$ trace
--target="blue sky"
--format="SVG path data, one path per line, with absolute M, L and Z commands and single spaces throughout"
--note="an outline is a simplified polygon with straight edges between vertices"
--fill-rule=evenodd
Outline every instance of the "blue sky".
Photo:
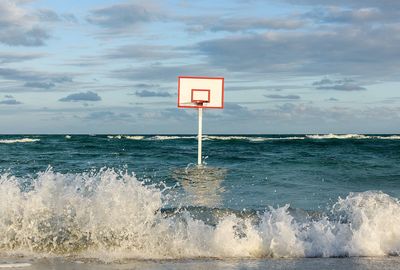
M 345 0 L 282 0 L 278 1 L 256 0 L 206 1 L 127 1 L 83 0 L 79 1 L 1 0 L 0 5 L 0 133 L 196 133 L 196 110 L 176 108 L 177 75 L 189 75 L 225 77 L 225 110 L 205 110 L 204 131 L 208 133 L 398 133 L 400 124 L 400 1 Z

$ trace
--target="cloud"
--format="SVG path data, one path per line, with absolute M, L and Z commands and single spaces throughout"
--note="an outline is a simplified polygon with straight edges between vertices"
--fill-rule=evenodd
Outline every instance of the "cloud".
M 49 9 L 40 9 L 36 11 L 36 12 L 37 17 L 42 21 L 49 22 L 56 22 L 61 21 L 61 19 L 59 15 L 55 12 Z
M 292 3 L 297 5 L 324 6 L 332 7 L 333 6 L 341 6 L 353 8 L 357 8 L 374 7 L 387 11 L 394 10 L 400 10 L 400 2 L 391 0 L 376 1 L 374 0 L 365 0 L 361 1 L 357 0 L 327 0 L 323 1 L 317 0 L 284 0 L 287 2 Z
M 318 81 L 313 82 L 312 85 L 317 86 L 324 85 L 339 84 L 350 83 L 354 83 L 355 81 L 354 79 L 348 78 L 339 79 L 333 80 L 328 78 L 324 78 Z
M 310 7 L 317 7 L 308 12 L 304 13 L 302 17 L 308 19 L 314 20 L 316 23 L 329 24 L 352 24 L 352 26 L 363 24 L 388 23 L 398 23 L 398 19 L 400 14 L 400 5 L 399 1 L 385 0 L 385 1 L 363 0 L 365 1 L 351 0 L 348 1 L 344 0 L 328 0 L 324 1 L 312 0 L 287 0 L 285 1 L 297 5 L 306 5 Z
M 108 59 L 130 59 L 128 60 L 134 59 L 140 61 L 153 60 L 151 61 L 157 60 L 174 59 L 181 58 L 187 56 L 187 52 L 186 54 L 174 47 L 170 46 L 165 46 L 143 45 L 126 45 L 112 51 L 105 55 L 104 57 Z
M 43 54 L 33 53 L 0 53 L 0 63 L 2 64 L 9 63 L 13 63 L 25 61 L 32 60 L 40 58 L 44 56 Z
M 56 83 L 60 83 L 73 82 L 72 77 L 68 76 L 56 75 L 58 76 L 53 76 L 53 78 L 51 78 L 51 81 Z
M 182 122 L 183 121 L 190 121 L 194 119 L 192 114 L 187 110 L 183 110 L 178 108 L 169 108 L 161 111 L 155 115 L 154 116 L 153 114 L 151 118 L 156 119 L 171 119 Z M 146 117 L 149 117 L 152 115 L 148 113 L 150 112 L 147 112 L 143 114 L 148 116 Z
M 101 97 L 96 93 L 89 91 L 85 92 L 83 92 L 71 94 L 63 98 L 59 99 L 59 101 L 64 102 L 69 102 L 88 101 L 100 101 L 101 99 Z
M 24 84 L 25 87 L 36 88 L 46 89 L 50 89 L 55 87 L 55 83 L 51 82 L 28 82 Z
M 50 38 L 50 36 L 47 31 L 40 24 L 40 18 L 22 6 L 25 1 L 0 1 L 0 42 L 11 46 L 15 46 L 19 45 L 24 46 L 39 46 L 44 45 L 45 41 Z
M 319 80 L 321 81 L 316 81 L 312 83 L 312 85 L 316 86 L 323 85 L 332 84 L 336 81 L 332 81 L 331 79 L 325 78 L 323 79 Z
M 38 91 L 34 89 L 39 89 L 42 91 L 51 89 L 60 84 L 68 83 L 73 81 L 70 75 L 50 73 L 44 72 L 39 72 L 28 70 L 21 70 L 6 68 L 0 68 L 0 78 L 16 82 L 22 82 L 24 87 L 22 88 L 17 88 L 16 92 L 17 91 L 27 91 L 30 89 Z
M 141 67 L 137 67 L 120 69 L 112 71 L 111 77 L 116 78 L 131 80 L 136 81 L 147 81 L 151 82 L 155 81 L 160 82 L 177 82 L 177 76 L 189 76 L 193 75 L 202 76 L 222 76 L 221 72 L 212 68 L 212 67 L 205 65 L 166 65 L 158 64 L 156 65 L 148 65 Z
M 328 101 L 340 101 L 337 99 L 332 97 L 328 99 L 325 100 Z
M 140 91 L 136 91 L 135 94 L 136 96 L 141 97 L 170 97 L 171 95 L 170 93 L 163 91 L 157 91 L 144 90 Z
M 0 68 L 0 77 L 1 77 L 8 80 L 34 80 L 34 81 L 43 79 L 42 78 L 42 76 L 34 72 L 19 71 L 19 70 L 7 68 Z
M 247 118 L 248 119 L 254 116 L 254 111 L 253 111 L 248 108 L 237 103 L 231 102 L 225 102 L 224 106 L 224 110 L 222 112 L 222 117 L 229 119 L 243 119 Z
M 61 14 L 61 18 L 67 22 L 74 23 L 78 23 L 78 19 L 77 18 L 74 14 L 70 13 L 63 13 L 65 14 Z
M 67 13 L 59 14 L 52 10 L 48 9 L 39 9 L 35 11 L 34 15 L 36 16 L 39 21 L 46 23 L 69 22 L 67 23 L 77 23 L 78 21 L 75 15 L 71 13 Z
M 0 101 L 0 104 L 7 105 L 17 105 L 22 104 L 22 103 L 14 99 L 7 99 Z
M 322 90 L 330 90 L 347 91 L 358 91 L 367 90 L 367 89 L 361 86 L 353 84 L 341 84 L 337 85 L 321 86 L 320 86 L 315 89 Z
M 325 78 L 318 81 L 312 83 L 313 86 L 317 86 L 316 89 L 321 90 L 328 90 L 349 91 L 358 91 L 367 90 L 366 88 L 356 84 L 354 80 L 349 78 L 347 78 L 339 80 L 333 80 L 326 78 Z
M 153 88 L 157 87 L 158 89 L 159 85 L 157 84 L 151 84 L 141 83 L 137 83 L 139 84 L 135 84 L 134 87 L 141 88 Z
M 23 81 L 50 81 L 55 83 L 59 83 L 72 82 L 72 78 L 68 75 L 57 74 L 47 73 L 43 73 L 27 70 L 19 70 L 7 68 L 0 68 L 0 77 L 1 77 L 8 80 Z
M 380 10 L 376 8 L 372 8 L 346 9 L 338 7 L 329 7 L 327 8 L 323 8 L 315 9 L 312 11 L 305 14 L 304 13 L 304 17 L 309 18 L 316 20 L 321 23 L 360 23 L 378 21 L 382 21 L 384 14 Z
M 3 97 L 9 99 L 14 98 L 12 95 L 6 95 Z
M 264 95 L 265 97 L 273 99 L 283 99 L 296 100 L 300 99 L 300 96 L 296 95 L 284 95 L 273 94 L 269 95 Z
M 86 19 L 89 23 L 102 27 L 105 31 L 104 34 L 122 34 L 136 30 L 142 25 L 154 22 L 169 22 L 182 23 L 186 26 L 186 30 L 190 32 L 202 32 L 206 31 L 217 32 L 221 31 L 234 32 L 262 29 L 273 29 L 277 30 L 282 29 L 290 30 L 299 28 L 303 26 L 305 21 L 300 18 L 254 18 L 250 17 L 232 18 L 220 18 L 220 16 L 196 16 L 188 15 L 184 17 L 172 14 L 167 14 L 164 10 L 165 8 L 159 6 L 158 2 L 153 3 L 150 1 L 142 2 L 130 3 L 132 2 L 116 4 L 92 10 Z
M 232 32 L 246 31 L 250 30 L 265 29 L 272 29 L 276 30 L 280 29 L 284 29 L 288 30 L 297 29 L 304 26 L 304 21 L 299 19 L 283 18 L 230 18 L 222 19 L 218 17 L 197 17 L 188 17 L 183 20 L 187 25 L 187 30 L 193 32 L 202 32 L 206 31 L 217 32 L 221 31 Z
M 94 9 L 90 13 L 85 19 L 90 23 L 101 27 L 104 29 L 106 29 L 108 34 L 118 34 L 127 30 L 132 30 L 137 28 L 141 24 L 150 22 L 156 20 L 160 18 L 157 7 L 156 7 L 148 2 L 144 2 L 142 3 L 127 3 L 117 4 L 101 8 Z
M 341 74 L 345 76 L 352 76 L 359 75 L 368 78 L 395 78 L 400 71 L 400 66 L 398 62 L 400 55 L 398 48 L 400 41 L 400 27 L 380 25 L 373 28 L 360 29 L 348 27 L 342 28 L 333 27 L 323 31 L 275 32 L 231 36 L 199 42 L 193 49 L 206 57 L 207 64 L 216 68 L 224 68 L 230 71 L 241 71 L 245 70 L 249 73 L 258 74 L 282 74 L 294 76 L 310 76 L 330 74 Z
M 23 32 L 11 30 L 9 29 L 3 32 L 0 32 L 0 42 L 2 42 L 8 45 L 38 46 L 40 46 L 44 45 L 44 41 L 50 37 L 45 30 L 38 28 L 33 28 Z
M 98 121 L 124 121 L 128 120 L 132 118 L 132 115 L 128 113 L 117 113 L 110 111 L 99 111 L 95 112 L 92 112 L 88 114 L 88 115 L 84 117 L 85 120 Z

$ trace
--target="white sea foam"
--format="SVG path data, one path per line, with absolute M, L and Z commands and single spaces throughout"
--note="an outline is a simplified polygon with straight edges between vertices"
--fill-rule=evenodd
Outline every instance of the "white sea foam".
M 121 135 L 117 135 L 113 136 L 114 135 L 108 135 L 107 138 L 112 139 L 122 139 L 122 136 Z
M 339 139 L 369 139 L 392 140 L 400 140 L 400 135 L 375 136 L 371 135 L 355 134 L 309 134 L 311 135 L 299 136 L 266 137 L 262 136 L 235 136 L 213 135 L 203 135 L 203 140 L 218 141 L 244 141 L 255 142 L 276 141 L 313 139 L 316 140 Z M 113 139 L 145 140 L 168 140 L 191 139 L 197 139 L 197 136 L 188 136 L 166 135 L 159 135 L 148 137 L 138 135 L 136 136 L 109 135 L 108 138 Z
M 360 134 L 326 134 L 318 135 L 320 134 L 317 134 L 313 135 L 306 135 L 307 138 L 312 139 L 369 139 L 374 137 Z
M 251 137 L 239 136 L 219 136 L 205 135 L 204 138 L 206 140 L 246 140 L 250 138 Z
M 131 140 L 142 140 L 146 137 L 142 136 L 124 136 L 124 138 Z
M 400 140 L 400 135 L 393 135 L 389 136 L 375 136 L 375 138 L 385 140 Z
M 312 139 L 372 139 L 391 140 L 398 140 L 400 139 L 400 135 L 379 136 L 368 135 L 358 134 L 324 134 L 318 135 L 320 134 L 316 134 L 314 135 L 306 135 L 307 138 Z
M 145 186 L 132 175 L 125 173 L 118 173 L 110 169 L 104 169 L 98 172 L 75 174 L 61 174 L 48 170 L 38 175 L 33 181 L 33 189 L 23 192 L 19 188 L 20 179 L 7 173 L 0 174 L 0 252 L 13 252 L 42 255 L 74 255 L 80 257 L 92 257 L 104 260 L 111 260 L 123 258 L 138 258 L 151 259 L 170 258 L 174 259 L 207 257 L 230 258 L 345 256 L 380 256 L 400 254 L 400 202 L 386 194 L 379 192 L 352 193 L 340 200 L 332 207 L 330 215 L 314 221 L 298 221 L 290 214 L 288 205 L 278 208 L 271 208 L 258 216 L 258 221 L 228 213 L 220 218 L 215 226 L 207 224 L 190 216 L 190 212 L 185 211 L 167 216 L 163 215 L 160 210 L 164 204 L 163 192 L 154 186 Z
M 65 137 L 66 139 L 70 139 L 73 138 L 69 135 L 66 135 Z
M 149 140 L 169 140 L 186 139 L 195 139 L 198 137 L 196 136 L 168 136 L 156 135 L 158 136 L 150 137 Z
M 21 143 L 28 143 L 40 141 L 40 139 L 24 138 L 20 139 L 2 139 L 1 138 L 0 143 L 6 144 Z
M 221 140 L 225 141 L 234 140 L 245 140 L 253 142 L 273 141 L 276 140 L 301 140 L 305 138 L 303 137 L 296 136 L 286 137 L 266 137 L 246 136 L 221 136 L 205 135 L 203 140 Z
M 111 139 L 115 139 L 122 140 L 120 139 L 136 140 L 141 140 L 145 139 L 145 136 L 141 136 L 137 135 L 138 136 L 133 136 L 125 135 L 127 136 L 119 135 L 108 135 L 107 138 Z

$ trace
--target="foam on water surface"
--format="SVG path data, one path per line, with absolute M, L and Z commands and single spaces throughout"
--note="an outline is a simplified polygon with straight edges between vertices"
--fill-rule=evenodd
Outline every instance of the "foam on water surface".
M 126 139 L 131 140 L 142 140 L 146 137 L 142 136 L 125 136 Z
M 330 133 L 332 134 L 321 134 L 306 135 L 306 138 L 310 139 L 314 139 L 318 140 L 319 139 L 323 140 L 328 139 L 373 139 L 392 140 L 396 140 L 400 139 L 400 136 L 396 135 L 384 136 L 366 135 L 362 134 L 334 134 Z
M 152 140 L 171 140 L 188 139 L 195 139 L 198 137 L 194 136 L 166 136 L 159 135 L 151 137 L 150 137 L 147 139 Z
M 331 139 L 342 140 L 400 140 L 400 135 L 375 135 L 353 134 L 310 134 L 308 135 L 299 135 L 293 136 L 287 135 L 275 136 L 277 135 L 272 136 L 262 135 L 258 136 L 254 135 L 250 136 L 242 135 L 203 135 L 203 141 L 244 141 L 257 143 L 258 142 L 290 141 L 295 140 L 327 140 Z M 109 139 L 143 141 L 165 141 L 188 140 L 197 140 L 197 136 L 191 135 L 122 135 L 108 135 L 107 138 Z M 65 138 L 69 139 L 72 137 L 66 134 Z M 0 140 L 0 144 L 1 142 L 4 140 Z
M 364 139 L 375 140 L 400 140 L 400 135 L 389 135 L 385 136 L 379 135 L 349 134 L 309 134 L 311 135 L 287 136 L 272 137 L 268 136 L 255 136 L 223 135 L 203 135 L 203 140 L 208 141 L 239 141 L 258 142 L 277 141 L 281 141 L 302 140 L 306 139 L 313 140 L 326 140 L 330 139 L 349 140 L 360 140 Z M 176 140 L 197 139 L 197 136 L 169 135 L 157 135 L 153 136 L 135 135 L 109 135 L 108 138 L 111 139 L 117 139 L 140 140 L 160 141 L 169 140 Z
M 23 143 L 28 143 L 37 142 L 41 140 L 39 139 L 26 138 L 22 138 L 20 139 L 2 139 L 1 138 L 0 143 L 6 144 Z
M 24 180 L 8 173 L 0 174 L 0 253 L 13 254 L 27 254 L 35 256 L 73 256 L 106 260 L 113 260 L 123 258 L 146 259 L 219 258 L 309 257 L 360 256 L 383 256 L 400 254 L 400 204 L 399 200 L 381 192 L 350 193 L 346 198 L 341 198 L 325 213 L 321 213 L 319 218 L 298 218 L 292 214 L 288 205 L 255 213 L 256 217 L 238 215 L 228 211 L 218 214 L 215 224 L 209 224 L 206 219 L 198 218 L 187 208 L 165 215 L 162 210 L 170 198 L 165 195 L 165 189 L 142 183 L 134 175 L 107 169 L 92 172 L 61 174 L 50 169 L 30 179 L 32 185 L 22 190 L 20 184 Z M 214 210 L 210 208 L 210 214 L 214 215 Z

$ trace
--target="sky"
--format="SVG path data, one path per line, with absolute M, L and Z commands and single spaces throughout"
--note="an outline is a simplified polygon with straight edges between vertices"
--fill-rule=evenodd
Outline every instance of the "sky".
M 400 133 L 400 0 L 236 0 L 206 1 L 166 0 L 162 1 L 116 0 L 0 0 L 0 134 L 109 134 L 172 134 L 197 132 L 197 113 L 195 109 L 177 109 L 177 76 L 213 76 L 225 78 L 225 106 L 224 110 L 210 109 L 204 111 L 204 132 L 221 134 L 368 133 Z

